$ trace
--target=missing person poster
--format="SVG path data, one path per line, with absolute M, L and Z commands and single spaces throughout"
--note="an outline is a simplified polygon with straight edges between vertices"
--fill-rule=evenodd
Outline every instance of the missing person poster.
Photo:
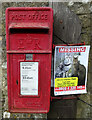
M 55 47 L 54 64 L 54 94 L 55 96 L 60 95 L 77 94 L 86 93 L 87 91 L 86 92 L 87 77 L 88 65 L 88 61 L 90 46 L 57 46 Z

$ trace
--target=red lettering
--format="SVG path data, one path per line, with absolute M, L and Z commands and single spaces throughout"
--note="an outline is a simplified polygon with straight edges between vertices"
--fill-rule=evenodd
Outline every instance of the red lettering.
M 85 52 L 86 51 L 86 47 L 78 47 L 72 48 L 74 47 L 70 48 L 62 47 L 60 48 L 59 49 L 59 53 L 70 52 Z

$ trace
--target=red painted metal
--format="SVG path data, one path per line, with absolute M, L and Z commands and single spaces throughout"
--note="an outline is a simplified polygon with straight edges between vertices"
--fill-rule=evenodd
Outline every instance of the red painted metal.
M 76 98 L 80 96 L 81 95 L 77 95 L 75 96 L 69 96 L 63 97 L 65 96 L 59 97 L 52 97 L 51 95 L 51 101 L 54 100 L 63 100 L 74 99 L 78 99 Z
M 9 111 L 11 112 L 15 112 L 34 113 L 46 113 L 49 111 L 50 103 L 50 96 L 51 76 L 51 67 L 52 47 L 52 41 L 53 21 L 53 11 L 51 8 L 47 7 L 41 7 L 37 8 L 31 7 L 26 8 L 22 7 L 21 8 L 15 7 L 17 8 L 7 8 L 6 13 L 6 32 L 7 56 L 7 69 L 8 97 L 8 101 Z M 38 96 L 27 95 L 20 95 L 20 61 L 29 62 L 34 62 L 38 61 L 39 66 L 38 89 Z M 25 59 L 26 53 L 33 54 L 33 60 L 27 60 Z M 17 86 L 16 82 L 17 80 L 18 84 Z
M 47 23 L 24 23 L 26 24 L 22 23 L 12 23 L 11 25 L 10 23 L 9 29 L 24 29 L 22 28 L 27 29 L 49 29 L 49 24 Z

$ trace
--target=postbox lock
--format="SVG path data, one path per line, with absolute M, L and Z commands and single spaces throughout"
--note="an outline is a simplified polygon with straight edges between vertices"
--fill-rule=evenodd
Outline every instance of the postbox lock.
M 33 60 L 33 54 L 26 54 L 26 60 Z

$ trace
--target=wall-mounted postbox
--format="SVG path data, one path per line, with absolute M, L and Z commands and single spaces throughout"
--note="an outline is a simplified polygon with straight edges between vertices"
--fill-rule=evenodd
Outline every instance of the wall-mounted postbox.
M 16 7 L 18 8 L 8 8 L 6 11 L 6 35 L 7 41 L 6 39 L 7 47 L 7 70 L 8 90 L 8 97 L 9 111 L 12 112 L 42 113 L 46 113 L 49 111 L 50 103 L 50 94 L 51 74 L 51 65 L 52 45 L 52 41 L 53 21 L 53 11 L 51 8 L 47 7 L 33 8 L 35 7 L 29 8 L 20 8 Z

